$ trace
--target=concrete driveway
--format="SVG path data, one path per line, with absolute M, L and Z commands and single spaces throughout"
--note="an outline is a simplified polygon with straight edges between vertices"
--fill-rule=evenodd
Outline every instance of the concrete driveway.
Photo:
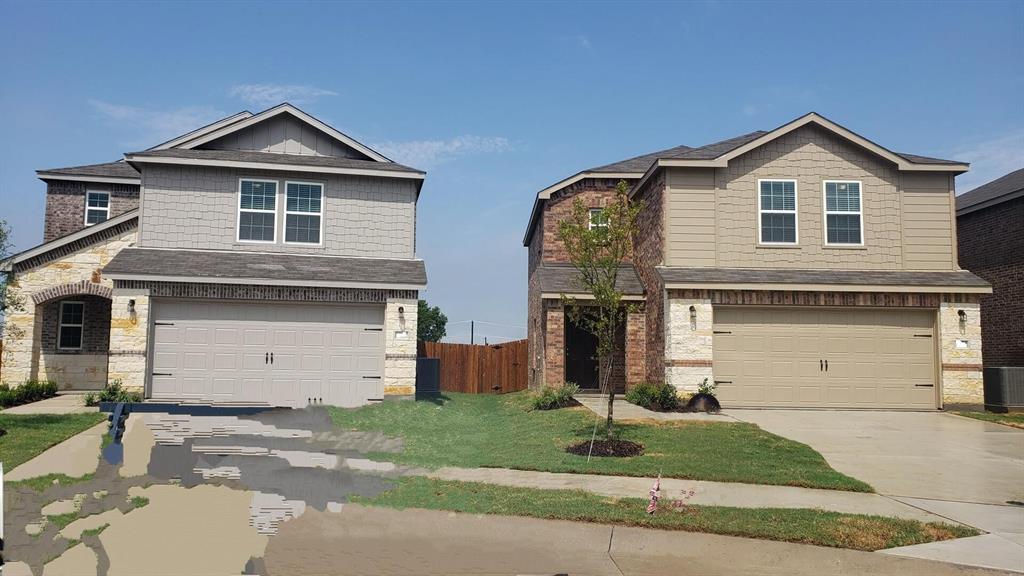
M 740 420 L 755 423 L 767 431 L 807 444 L 823 455 L 830 465 L 839 471 L 869 483 L 879 492 L 885 495 L 1005 505 L 1010 501 L 1024 501 L 1024 430 L 989 423 L 944 413 L 810 410 L 729 410 L 728 414 Z

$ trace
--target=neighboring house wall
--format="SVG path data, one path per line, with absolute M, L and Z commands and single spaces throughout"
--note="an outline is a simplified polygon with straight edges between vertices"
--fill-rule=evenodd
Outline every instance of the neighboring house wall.
M 241 150 L 287 154 L 328 156 L 361 159 L 368 159 L 365 155 L 345 145 L 323 132 L 288 114 L 281 114 L 239 131 L 227 135 L 205 144 L 199 147 L 205 149 Z
M 415 249 L 415 218 L 416 184 L 413 180 L 215 168 L 146 165 L 143 174 L 143 208 L 141 216 L 139 246 L 149 248 L 204 249 L 317 254 L 336 256 L 394 258 L 413 258 Z M 275 243 L 237 242 L 238 226 L 239 182 L 240 178 L 254 178 L 278 181 L 277 228 Z M 283 200 L 285 181 L 323 182 L 322 246 L 282 243 L 285 218 Z
M 110 193 L 110 208 L 109 219 L 127 211 L 137 208 L 139 204 L 139 185 L 90 183 L 75 181 L 48 180 L 47 186 L 43 241 L 47 242 L 85 228 L 85 206 L 87 190 L 105 191 Z
M 668 179 L 666 265 L 753 268 L 849 269 L 868 270 L 953 270 L 952 177 L 943 173 L 902 174 L 890 163 L 821 128 L 809 124 L 730 161 L 728 167 L 715 169 L 712 183 L 711 169 L 670 168 Z M 758 235 L 758 179 L 796 179 L 798 243 L 794 246 L 760 246 Z M 826 246 L 824 236 L 823 184 L 824 180 L 853 180 L 861 182 L 863 246 Z
M 528 382 L 530 389 L 543 385 L 546 319 L 544 313 L 537 270 L 542 257 L 543 234 L 533 233 L 528 248 L 528 284 L 527 301 L 528 309 L 527 328 L 528 350 Z M 543 213 L 539 218 L 537 225 L 542 228 L 544 221 Z
M 659 383 L 664 382 L 666 377 L 666 356 L 663 314 L 663 304 L 664 290 L 662 281 L 655 268 L 663 263 L 663 255 L 665 251 L 665 172 L 663 170 L 646 182 L 634 196 L 633 200 L 643 202 L 644 206 L 638 216 L 638 232 L 634 240 L 634 265 L 646 291 L 644 330 L 645 334 L 645 377 L 647 381 Z
M 960 266 L 993 284 L 993 294 L 981 297 L 981 311 L 983 338 L 983 357 L 986 366 L 1024 366 L 1024 229 L 1024 196 L 957 217 Z

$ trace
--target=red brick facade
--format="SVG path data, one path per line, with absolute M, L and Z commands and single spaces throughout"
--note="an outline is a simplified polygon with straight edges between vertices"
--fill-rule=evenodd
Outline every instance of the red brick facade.
M 982 333 L 982 358 L 985 366 L 1024 366 L 1024 196 L 957 217 L 959 265 L 992 284 L 993 294 L 981 297 Z
M 634 264 L 641 280 L 646 288 L 645 348 L 645 380 L 651 382 L 665 382 L 664 360 L 665 356 L 664 329 L 663 282 L 654 267 L 662 263 L 664 239 L 663 224 L 663 200 L 665 184 L 664 170 L 646 182 L 634 196 L 634 200 L 645 203 L 638 219 L 638 234 L 634 244 Z
M 81 181 L 47 181 L 47 188 L 44 227 L 44 243 L 85 228 L 85 216 L 86 188 L 110 192 L 110 218 L 139 207 L 139 186 L 126 184 L 88 184 Z
M 565 382 L 565 318 L 559 300 L 543 300 L 536 269 L 544 263 L 567 263 L 568 256 L 558 234 L 558 224 L 571 214 L 574 200 L 579 197 L 588 208 L 604 207 L 614 196 L 618 179 L 584 179 L 556 192 L 544 202 L 528 247 L 528 312 L 527 327 L 530 370 L 529 379 L 531 388 L 547 385 L 557 385 Z M 630 314 L 623 332 L 621 357 L 617 359 L 612 378 L 618 390 L 644 380 L 646 350 L 643 336 L 645 321 L 642 310 L 639 314 Z

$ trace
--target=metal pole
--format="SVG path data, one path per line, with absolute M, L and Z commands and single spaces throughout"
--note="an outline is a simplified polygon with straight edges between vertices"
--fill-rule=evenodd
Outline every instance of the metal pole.
M 471 344 L 474 344 L 474 321 L 471 320 Z

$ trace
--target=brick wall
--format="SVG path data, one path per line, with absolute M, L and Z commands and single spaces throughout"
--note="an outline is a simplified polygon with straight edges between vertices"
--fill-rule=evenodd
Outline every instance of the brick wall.
M 44 243 L 84 228 L 86 190 L 102 190 L 110 193 L 110 218 L 139 207 L 139 185 L 106 184 L 52 180 L 47 182 L 47 189 L 44 224 Z
M 545 385 L 559 385 L 565 381 L 565 320 L 564 311 L 559 307 L 552 305 L 545 308 L 544 333 L 544 364 L 543 377 Z
M 625 389 L 642 382 L 646 379 L 646 312 L 642 309 L 629 313 L 626 320 L 625 333 L 625 344 L 624 359 L 626 368 L 625 381 Z
M 536 388 L 542 386 L 544 382 L 544 368 L 545 324 L 537 269 L 540 263 L 543 239 L 543 234 L 533 234 L 528 249 L 528 290 L 527 294 L 528 304 L 527 332 L 528 346 L 528 384 L 530 388 Z M 539 222 L 543 225 L 544 218 L 542 214 Z
M 993 284 L 993 294 L 981 297 L 981 312 L 983 359 L 985 366 L 1024 366 L 1024 233 L 1021 228 L 1024 221 L 1024 196 L 995 206 L 966 214 L 957 218 L 959 256 L 959 265 Z
M 538 224 L 542 230 L 542 258 L 544 262 L 569 262 L 564 245 L 558 235 L 559 223 L 571 216 L 574 201 L 578 198 L 589 208 L 601 208 L 613 199 L 618 179 L 584 179 L 557 192 L 545 203 L 543 215 Z M 626 262 L 631 260 L 627 255 Z
M 105 298 L 89 295 L 77 295 L 72 297 L 63 299 L 50 301 L 42 305 L 41 351 L 47 353 L 75 354 L 80 353 L 106 353 L 108 349 L 109 330 L 111 311 L 111 301 Z M 62 301 L 80 301 L 84 303 L 83 337 L 81 350 L 58 350 L 59 313 Z
M 663 220 L 665 181 L 665 171 L 660 171 L 658 175 L 649 180 L 634 196 L 634 201 L 641 201 L 645 203 L 638 218 L 638 233 L 634 241 L 634 265 L 646 290 L 645 319 L 644 327 L 646 332 L 645 379 L 650 382 L 665 382 L 665 360 L 663 293 L 663 283 L 654 267 L 662 263 L 664 240 Z

